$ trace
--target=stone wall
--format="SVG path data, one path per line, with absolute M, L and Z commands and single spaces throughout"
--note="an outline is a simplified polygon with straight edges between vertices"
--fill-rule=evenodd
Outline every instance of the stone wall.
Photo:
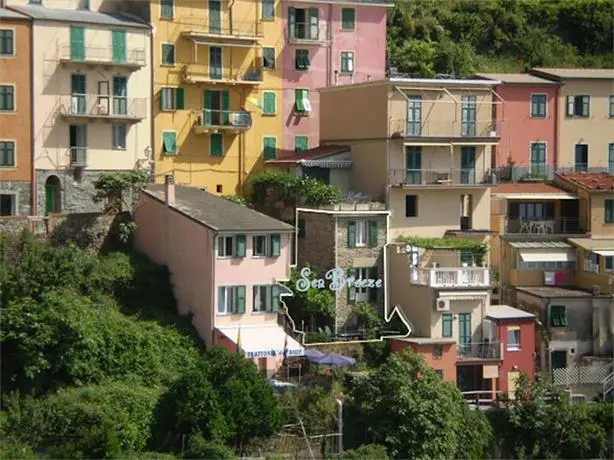
M 299 234 L 298 243 L 298 256 L 297 263 L 299 270 L 307 265 L 317 272 L 318 278 L 323 278 L 326 272 L 335 266 L 335 218 L 333 214 L 309 212 L 299 212 L 298 220 L 304 222 L 304 236 Z
M 6 194 L 15 195 L 16 203 L 15 215 L 20 216 L 26 216 L 31 214 L 32 186 L 31 182 L 27 181 L 0 181 L 0 194 Z
M 55 208 L 53 212 L 60 213 L 80 213 L 101 212 L 104 203 L 94 203 L 92 198 L 95 192 L 93 183 L 102 173 L 107 171 L 93 171 L 85 170 L 79 173 L 77 170 L 36 170 L 37 215 L 45 215 L 46 211 L 46 186 L 48 179 L 55 177 L 60 185 L 59 198 L 59 206 Z

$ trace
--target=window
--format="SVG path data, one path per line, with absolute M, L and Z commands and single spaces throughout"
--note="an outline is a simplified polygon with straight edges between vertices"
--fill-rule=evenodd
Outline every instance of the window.
M 442 337 L 452 337 L 453 332 L 453 321 L 452 314 L 448 313 L 444 313 L 443 315 L 442 313 Z
M 417 206 L 417 195 L 406 195 L 405 206 L 405 211 L 406 217 L 417 217 L 418 213 Z
M 443 345 L 439 344 L 435 344 L 433 347 L 433 358 L 438 360 L 442 358 L 443 352 Z
M 209 46 L 209 75 L 210 79 L 217 80 L 222 80 L 223 71 L 222 70 L 223 64 L 222 48 L 214 46 Z
M 434 369 L 435 372 L 442 378 L 443 378 L 443 370 L 439 369 Z
M 607 223 L 614 223 L 614 199 L 608 199 L 604 200 L 604 222 Z
M 605 264 L 605 270 L 608 271 L 614 271 L 614 256 L 604 256 Z
M 123 30 L 112 30 L 112 58 L 113 62 L 118 63 L 126 63 L 126 32 Z
M 347 243 L 349 248 L 369 246 L 374 247 L 378 245 L 378 221 L 360 220 L 357 221 L 348 221 L 347 226 Z
M 289 14 L 288 12 L 289 24 L 288 31 L 290 40 L 319 40 L 319 27 L 318 8 L 310 8 L 308 9 L 289 7 Z
M 547 96 L 544 94 L 532 94 L 531 97 L 531 117 L 536 118 L 545 118 L 547 113 Z
M 241 314 L 245 313 L 245 286 L 220 286 L 218 289 L 218 314 Z
M 406 95 L 407 99 L 407 121 L 406 136 L 421 136 L 422 114 L 422 97 L 415 95 Z
M 175 45 L 173 44 L 162 44 L 162 65 L 174 65 L 175 63 Z
M 614 143 L 609 143 L 608 146 L 608 172 L 610 175 L 614 175 Z
M 86 55 L 85 50 L 85 28 L 76 26 L 70 26 L 70 50 L 71 60 L 76 61 L 81 61 L 85 60 Z
M 547 172 L 546 169 L 546 144 L 541 142 L 532 142 L 531 145 L 531 167 L 530 172 L 531 176 L 538 177 L 545 177 Z
M 266 235 L 254 235 L 253 238 L 253 247 L 252 251 L 254 257 L 265 257 L 268 253 L 267 249 L 268 245 L 268 239 Z
M 262 19 L 274 19 L 275 17 L 275 7 L 274 0 L 262 0 Z
M 575 171 L 580 172 L 587 172 L 588 168 L 588 144 L 575 144 Z
M 11 30 L 0 30 L 0 56 L 12 56 L 14 53 L 14 32 Z
M 307 136 L 295 136 L 295 152 L 299 153 L 308 150 L 309 146 L 309 141 Z
M 265 91 L 263 95 L 263 113 L 266 115 L 276 115 L 276 94 L 273 92 Z
M 176 144 L 176 132 L 172 131 L 164 131 L 162 140 L 163 148 L 163 153 L 167 155 L 175 155 L 177 151 Z
M 241 235 L 227 236 L 219 236 L 217 239 L 217 254 L 218 258 L 241 258 L 246 256 L 246 239 L 245 235 L 239 234 Z
M 128 104 L 127 93 L 127 77 L 113 77 L 113 113 L 119 115 L 127 115 Z
M 469 250 L 461 250 L 459 255 L 460 259 L 461 266 L 471 266 L 475 263 L 474 262 L 473 252 Z
M 210 155 L 214 157 L 222 157 L 224 152 L 223 134 L 219 133 L 212 133 L 210 136 Z
M 551 326 L 558 327 L 566 327 L 568 324 L 566 316 L 566 306 L 550 305 L 550 322 Z
M 16 163 L 15 162 L 15 143 L 12 141 L 0 141 L 0 168 L 10 168 L 15 167 Z
M 168 19 L 172 19 L 174 14 L 174 0 L 161 0 L 161 12 L 160 17 L 163 18 Z
M 160 93 L 160 109 L 164 111 L 171 111 L 173 110 L 184 109 L 184 88 L 161 88 Z
M 263 158 L 265 161 L 275 159 L 277 150 L 276 145 L 276 137 L 266 136 L 263 139 Z
M 275 48 L 271 47 L 264 47 L 263 50 L 263 67 L 267 69 L 275 69 L 276 62 L 275 59 L 276 51 L 275 53 Z
M 295 112 L 300 115 L 307 115 L 311 110 L 311 105 L 309 99 L 309 90 L 305 89 L 295 89 Z
M 298 238 L 304 238 L 306 234 L 306 223 L 305 219 L 299 219 L 298 222 Z
M 589 252 L 586 256 L 584 262 L 584 271 L 595 273 L 599 273 L 599 254 L 593 252 Z
M 354 70 L 354 52 L 349 52 L 345 51 L 341 53 L 341 65 L 340 72 L 343 74 L 352 74 Z
M 112 146 L 113 150 L 126 150 L 126 124 L 112 124 Z
M 614 117 L 614 95 L 610 95 L 609 98 L 609 117 Z M 1 39 L 0 41 L 1 44 Z M 1 34 L 0 37 L 1 38 Z
M 353 31 L 355 28 L 355 22 L 356 10 L 353 8 L 341 8 L 341 29 L 345 31 Z
M 509 326 L 507 329 L 507 351 L 518 351 L 521 349 L 520 340 L 520 328 L 517 326 Z
M 9 216 L 16 215 L 16 194 L 0 194 L 0 216 Z
M 359 283 L 359 286 L 354 285 L 348 288 L 348 299 L 350 303 L 361 302 L 366 302 L 375 303 L 378 299 L 378 287 L 381 287 L 381 283 L 374 285 L 377 287 L 371 288 L 364 283 Z M 378 271 L 377 267 L 372 267 L 368 268 L 353 268 L 348 271 L 347 277 L 356 280 L 365 280 L 369 279 L 378 280 Z
M 476 96 L 461 96 L 461 136 L 476 136 Z
M 14 86 L 0 85 L 0 111 L 14 111 L 14 94 L 15 90 Z
M 253 312 L 279 312 L 280 308 L 280 287 L 277 285 L 255 285 L 253 288 Z
M 590 113 L 590 96 L 581 95 L 583 96 L 567 96 L 566 100 L 567 102 L 567 117 L 580 117 L 584 118 L 589 117 Z
M 309 55 L 309 51 L 306 49 L 295 49 L 295 70 L 308 70 L 310 65 Z

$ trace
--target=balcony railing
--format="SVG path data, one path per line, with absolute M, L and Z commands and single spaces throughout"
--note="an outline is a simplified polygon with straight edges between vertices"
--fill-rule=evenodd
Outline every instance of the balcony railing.
M 73 94 L 61 96 L 60 110 L 62 114 L 67 117 L 76 117 L 102 119 L 137 121 L 146 118 L 148 107 L 148 102 L 146 98 L 131 98 L 120 96 L 105 96 L 86 94 Z
M 184 81 L 196 83 L 201 82 L 231 84 L 260 85 L 263 81 L 263 77 L 261 69 L 257 67 L 252 67 L 242 70 L 238 70 L 226 68 L 215 68 L 205 64 L 188 64 L 183 66 L 182 71 L 182 77 Z
M 578 172 L 583 172 L 596 173 L 605 172 L 614 173 L 614 171 L 609 171 L 608 165 L 598 166 L 587 166 L 583 165 L 573 166 L 558 166 L 533 165 L 529 166 L 505 166 L 494 168 L 495 173 L 498 182 L 518 181 L 525 182 L 541 182 L 545 180 L 553 180 L 555 173 Z
M 252 116 L 250 112 L 246 111 L 227 111 L 206 109 L 198 113 L 195 125 L 199 131 L 206 132 L 210 130 L 220 130 L 245 131 L 252 126 Z
M 76 147 L 72 146 L 74 147 L 70 147 L 70 165 L 74 167 L 83 167 L 87 166 L 87 147 Z
M 70 44 L 60 46 L 60 61 L 66 62 L 87 63 L 132 67 L 136 68 L 145 66 L 146 62 L 146 52 L 145 48 L 130 48 L 123 52 L 111 47 L 100 47 L 86 46 L 79 48 L 72 47 Z
M 422 285 L 437 288 L 452 288 L 475 287 L 490 287 L 490 273 L 489 268 L 483 267 L 467 267 L 445 268 L 423 268 L 411 267 L 411 283 L 417 285 Z
M 290 41 L 319 41 L 321 38 L 319 27 L 319 23 L 312 24 L 308 22 L 303 21 L 297 22 L 292 25 L 288 27 L 288 37 Z
M 580 234 L 585 232 L 580 227 L 580 220 L 577 218 L 548 218 L 538 219 L 508 218 L 505 219 L 505 233 L 510 234 L 529 234 L 540 235 L 555 234 L 559 235 L 564 234 Z
M 438 185 L 442 186 L 451 185 L 469 185 L 492 184 L 495 180 L 490 169 L 478 168 L 466 168 L 462 169 L 444 168 L 439 169 L 394 169 L 390 171 L 389 178 L 392 185 L 416 186 L 431 185 Z
M 469 122 L 451 120 L 445 121 L 420 121 L 412 122 L 404 118 L 401 119 L 392 119 L 390 122 L 390 131 L 392 136 L 399 137 L 483 137 L 498 138 L 502 121 L 492 120 L 482 121 L 478 120 Z
M 200 36 L 214 38 L 231 38 L 237 40 L 254 40 L 263 36 L 263 29 L 260 21 L 231 21 L 226 18 L 221 19 L 217 18 L 213 19 L 206 16 L 204 18 L 190 17 L 181 18 L 176 21 L 179 25 L 182 34 L 192 37 L 196 37 Z
M 471 361 L 494 360 L 502 360 L 502 344 L 499 342 L 472 342 L 470 343 L 459 343 L 457 346 L 457 361 Z

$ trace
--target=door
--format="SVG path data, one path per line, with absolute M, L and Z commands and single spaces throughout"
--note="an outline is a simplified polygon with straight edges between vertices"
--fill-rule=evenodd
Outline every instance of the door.
M 85 32 L 83 27 L 71 26 L 70 29 L 70 50 L 71 60 L 76 61 L 81 61 L 85 60 L 85 47 L 84 32 Z
M 421 147 L 417 146 L 406 146 L 406 184 L 421 184 L 421 161 L 422 157 L 421 152 Z
M 469 147 L 461 147 L 461 184 L 475 184 L 476 180 L 475 167 L 475 147 L 467 146 Z
M 209 67 L 210 79 L 217 80 L 222 79 L 222 47 L 209 46 Z
M 221 33 L 221 2 L 218 0 L 209 0 L 208 4 L 209 8 L 209 33 L 213 33 L 217 34 Z
M 575 171 L 580 172 L 586 172 L 588 169 L 588 144 L 575 144 Z
M 369 298 L 368 287 L 355 287 L 355 302 L 368 302 Z M 365 280 L 369 278 L 368 268 L 356 268 L 356 280 Z
M 45 185 L 45 214 L 61 212 L 60 200 L 61 196 L 60 186 L 60 182 L 57 176 L 51 176 L 46 179 Z
M 471 339 L 471 313 L 461 313 L 458 315 L 459 321 L 459 347 L 462 351 L 470 349 Z
M 551 369 L 558 369 L 567 367 L 567 350 L 553 350 L 551 353 Z
M 71 159 L 71 164 L 75 166 L 86 166 L 87 138 L 87 125 L 70 125 L 69 130 L 69 135 Z
M 461 103 L 461 136 L 476 136 L 476 96 L 462 96 Z
M 517 382 L 520 375 L 520 371 L 508 371 L 507 377 L 507 381 L 508 397 L 511 399 L 515 399 L 515 393 L 517 386 Z
M 118 63 L 126 63 L 126 31 L 113 30 L 112 33 L 112 56 L 113 62 Z
M 113 77 L 113 113 L 116 115 L 127 115 L 127 79 L 124 77 Z
M 222 91 L 204 90 L 204 97 L 203 106 L 204 110 L 204 119 L 205 125 L 212 126 L 218 126 L 222 125 L 222 111 L 221 113 L 222 105 Z
M 98 81 L 98 91 L 97 110 L 100 115 L 109 115 L 109 81 Z
M 407 129 L 406 136 L 421 136 L 421 127 L 422 115 L 421 117 L 422 100 L 421 96 L 408 96 L 407 107 Z
M 86 101 L 86 93 L 87 87 L 86 80 L 86 76 L 82 74 L 73 74 L 71 77 L 71 113 L 76 114 L 85 114 L 87 102 Z
M 561 200 L 560 203 L 561 221 L 561 225 L 560 223 L 562 233 L 578 233 L 580 228 L 579 223 L 579 200 Z
M 530 174 L 534 177 L 547 177 L 546 164 L 546 144 L 544 143 L 536 142 L 531 144 Z

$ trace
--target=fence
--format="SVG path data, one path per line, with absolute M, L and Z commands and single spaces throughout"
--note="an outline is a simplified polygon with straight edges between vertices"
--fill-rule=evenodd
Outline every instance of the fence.
M 612 372 L 612 365 L 603 365 L 601 366 L 594 365 L 590 366 L 572 366 L 564 368 L 554 369 L 552 371 L 553 384 L 556 386 L 565 386 L 587 384 L 601 384 Z

